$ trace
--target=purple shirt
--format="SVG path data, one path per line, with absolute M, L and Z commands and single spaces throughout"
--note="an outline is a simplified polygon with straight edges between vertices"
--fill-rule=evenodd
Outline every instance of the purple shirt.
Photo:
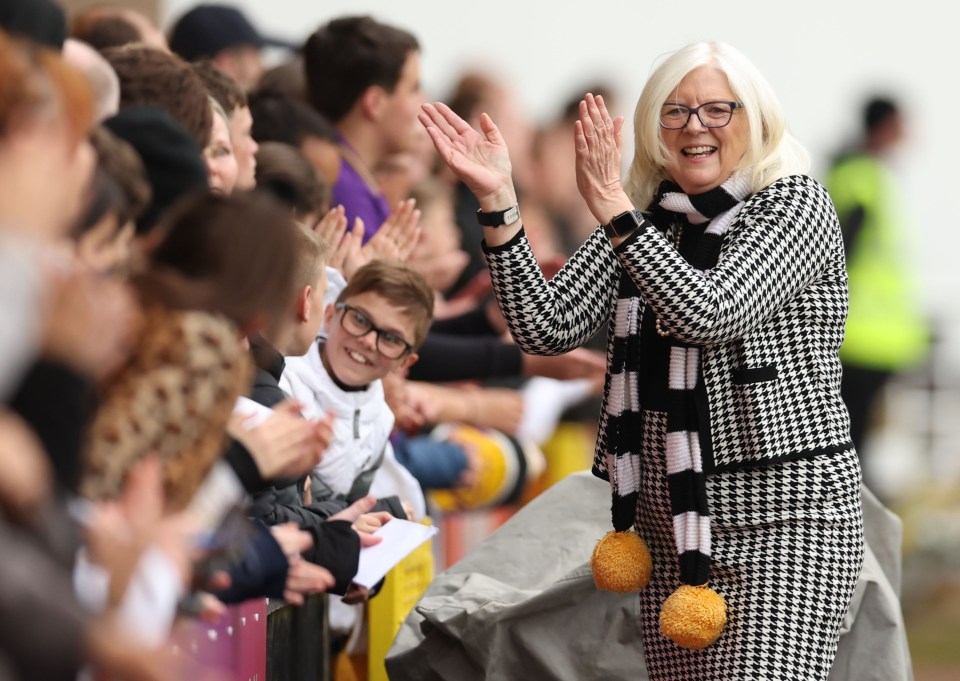
M 343 205 L 348 222 L 348 229 L 352 228 L 356 217 L 362 218 L 364 224 L 363 244 L 367 242 L 379 229 L 390 213 L 389 204 L 383 195 L 370 188 L 360 175 L 345 159 L 341 159 L 340 170 L 337 180 L 332 189 L 332 206 Z

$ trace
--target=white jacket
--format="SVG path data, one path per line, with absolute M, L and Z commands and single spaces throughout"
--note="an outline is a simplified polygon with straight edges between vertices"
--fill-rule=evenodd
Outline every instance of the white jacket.
M 321 461 L 313 472 L 331 491 L 333 496 L 348 497 L 356 479 L 365 472 L 377 468 L 368 492 L 377 497 L 396 496 L 409 502 L 416 518 L 422 518 L 426 512 L 425 500 L 418 482 L 395 458 L 389 439 L 395 419 L 386 402 L 381 381 L 377 380 L 362 390 L 345 391 L 331 379 L 320 359 L 320 348 L 324 338 L 315 341 L 306 355 L 301 357 L 288 357 L 279 384 L 283 390 L 304 404 L 303 413 L 306 418 L 318 418 L 328 411 L 334 412 L 333 438 Z
M 322 460 L 314 469 L 315 474 L 329 486 L 335 495 L 346 497 L 359 475 L 377 465 L 386 447 L 395 419 L 386 402 L 381 381 L 377 380 L 362 390 L 346 391 L 339 387 L 328 374 L 320 358 L 321 339 L 317 339 L 304 357 L 288 357 L 279 385 L 283 390 L 304 404 L 303 414 L 308 419 L 319 418 L 329 411 L 334 413 L 333 438 Z

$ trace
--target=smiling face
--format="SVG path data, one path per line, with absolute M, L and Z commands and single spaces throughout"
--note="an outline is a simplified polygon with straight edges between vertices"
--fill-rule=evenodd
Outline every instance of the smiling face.
M 341 312 L 332 305 L 326 308 L 324 327 L 328 334 L 326 342 L 321 347 L 321 358 L 326 369 L 339 382 L 352 387 L 363 387 L 393 371 L 402 371 L 414 363 L 418 357 L 415 353 L 410 352 L 397 359 L 385 358 L 376 348 L 377 334 L 372 331 L 361 337 L 354 337 L 344 329 L 341 323 Z M 377 328 L 392 332 L 411 343 L 415 338 L 416 324 L 405 312 L 376 292 L 369 291 L 349 297 L 344 302 L 363 313 Z
M 736 109 L 728 126 L 720 128 L 706 128 L 694 114 L 683 129 L 676 130 L 661 129 L 661 133 L 671 160 L 665 169 L 668 176 L 688 194 L 699 194 L 718 187 L 732 175 L 746 151 L 748 143 L 748 125 L 742 109 Z M 719 101 L 736 101 L 725 74 L 715 67 L 705 66 L 690 71 L 669 98 L 668 102 L 695 108 L 706 102 Z

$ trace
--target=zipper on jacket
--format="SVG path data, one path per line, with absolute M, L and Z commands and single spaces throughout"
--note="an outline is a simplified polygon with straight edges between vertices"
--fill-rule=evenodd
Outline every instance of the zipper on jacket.
M 356 409 L 354 413 L 353 426 L 353 433 L 354 439 L 360 439 L 360 410 Z

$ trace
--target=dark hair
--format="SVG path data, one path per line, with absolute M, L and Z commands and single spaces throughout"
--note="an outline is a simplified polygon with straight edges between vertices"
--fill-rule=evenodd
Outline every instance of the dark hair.
M 401 309 L 415 324 L 415 337 L 412 343 L 415 349 L 420 347 L 427 336 L 432 320 L 434 304 L 434 293 L 422 275 L 404 263 L 379 260 L 374 260 L 356 271 L 338 297 L 336 302 L 345 302 L 352 297 L 363 293 L 372 292 L 381 296 L 393 305 Z
M 579 119 L 579 105 L 585 93 L 589 92 L 596 96 L 601 96 L 605 101 L 608 107 L 612 106 L 614 95 L 613 89 L 608 85 L 601 82 L 596 82 L 575 92 L 566 102 L 561 110 L 560 121 L 567 123 L 572 123 Z
M 151 47 L 136 45 L 103 50 L 103 54 L 117 73 L 120 83 L 120 109 L 135 106 L 154 106 L 163 109 L 192 135 L 202 150 L 209 143 L 212 125 L 212 113 L 207 90 L 203 82 L 190 65 L 174 55 Z
M 73 237 L 79 237 L 99 223 L 108 212 L 114 212 L 119 227 L 140 216 L 150 202 L 151 190 L 142 161 L 132 146 L 100 125 L 91 132 L 90 140 L 98 155 L 98 164 L 89 186 L 85 209 L 72 231 Z
M 190 64 L 206 87 L 208 92 L 220 105 L 229 117 L 237 109 L 248 107 L 248 100 L 243 88 L 236 80 L 217 67 L 209 60 L 201 60 Z
M 87 187 L 82 211 L 73 225 L 69 232 L 70 238 L 77 240 L 97 225 L 111 211 L 116 212 L 124 203 L 124 198 L 120 189 L 108 174 L 102 168 L 97 167 L 91 177 Z M 118 216 L 116 221 L 118 226 L 125 224 Z
M 62 48 L 66 34 L 66 20 L 64 12 L 59 3 L 51 0 L 4 0 L 0 5 L 0 28 L 9 35 L 16 36 L 58 51 Z
M 264 71 L 256 85 L 255 90 L 262 93 L 268 93 L 287 96 L 304 103 L 308 102 L 306 75 L 304 71 L 304 65 L 302 56 L 296 55 L 287 61 L 272 67 Z
M 490 77 L 480 72 L 468 72 L 461 76 L 448 100 L 450 108 L 458 115 L 467 120 L 475 114 L 478 107 L 488 101 L 493 90 L 497 87 L 496 82 Z
M 314 212 L 325 210 L 330 204 L 330 189 L 324 180 L 298 149 L 291 145 L 278 142 L 266 142 L 261 144 L 256 155 L 256 188 L 270 192 L 274 197 L 292 208 L 298 217 Z
M 409 53 L 420 50 L 416 38 L 409 32 L 378 22 L 369 16 L 354 16 L 336 19 L 321 27 L 308 38 L 304 48 L 304 60 L 310 100 L 314 107 L 335 124 L 339 122 L 352 108 L 369 86 L 379 85 L 391 93 L 396 86 Z
M 268 321 L 281 310 L 286 310 L 295 292 L 294 279 L 297 260 L 297 228 L 287 209 L 262 193 L 252 192 L 224 196 L 205 194 L 188 199 L 175 209 L 164 224 L 165 236 L 151 255 L 147 273 L 139 282 L 148 295 L 173 308 L 199 309 L 224 315 L 242 328 L 260 315 Z M 160 285 L 156 282 L 172 282 L 178 285 Z
M 142 41 L 143 37 L 138 27 L 119 14 L 105 13 L 101 11 L 95 11 L 77 17 L 71 25 L 70 33 L 73 38 L 84 41 L 99 51 Z
M 319 113 L 306 104 L 288 96 L 272 92 L 258 92 L 249 96 L 249 105 L 253 121 L 251 135 L 260 144 L 271 141 L 284 143 L 299 147 L 305 138 L 312 136 L 332 141 L 337 139 L 336 129 Z
M 863 122 L 865 133 L 872 131 L 891 118 L 899 114 L 899 108 L 894 100 L 884 97 L 873 97 L 864 105 L 863 112 Z

